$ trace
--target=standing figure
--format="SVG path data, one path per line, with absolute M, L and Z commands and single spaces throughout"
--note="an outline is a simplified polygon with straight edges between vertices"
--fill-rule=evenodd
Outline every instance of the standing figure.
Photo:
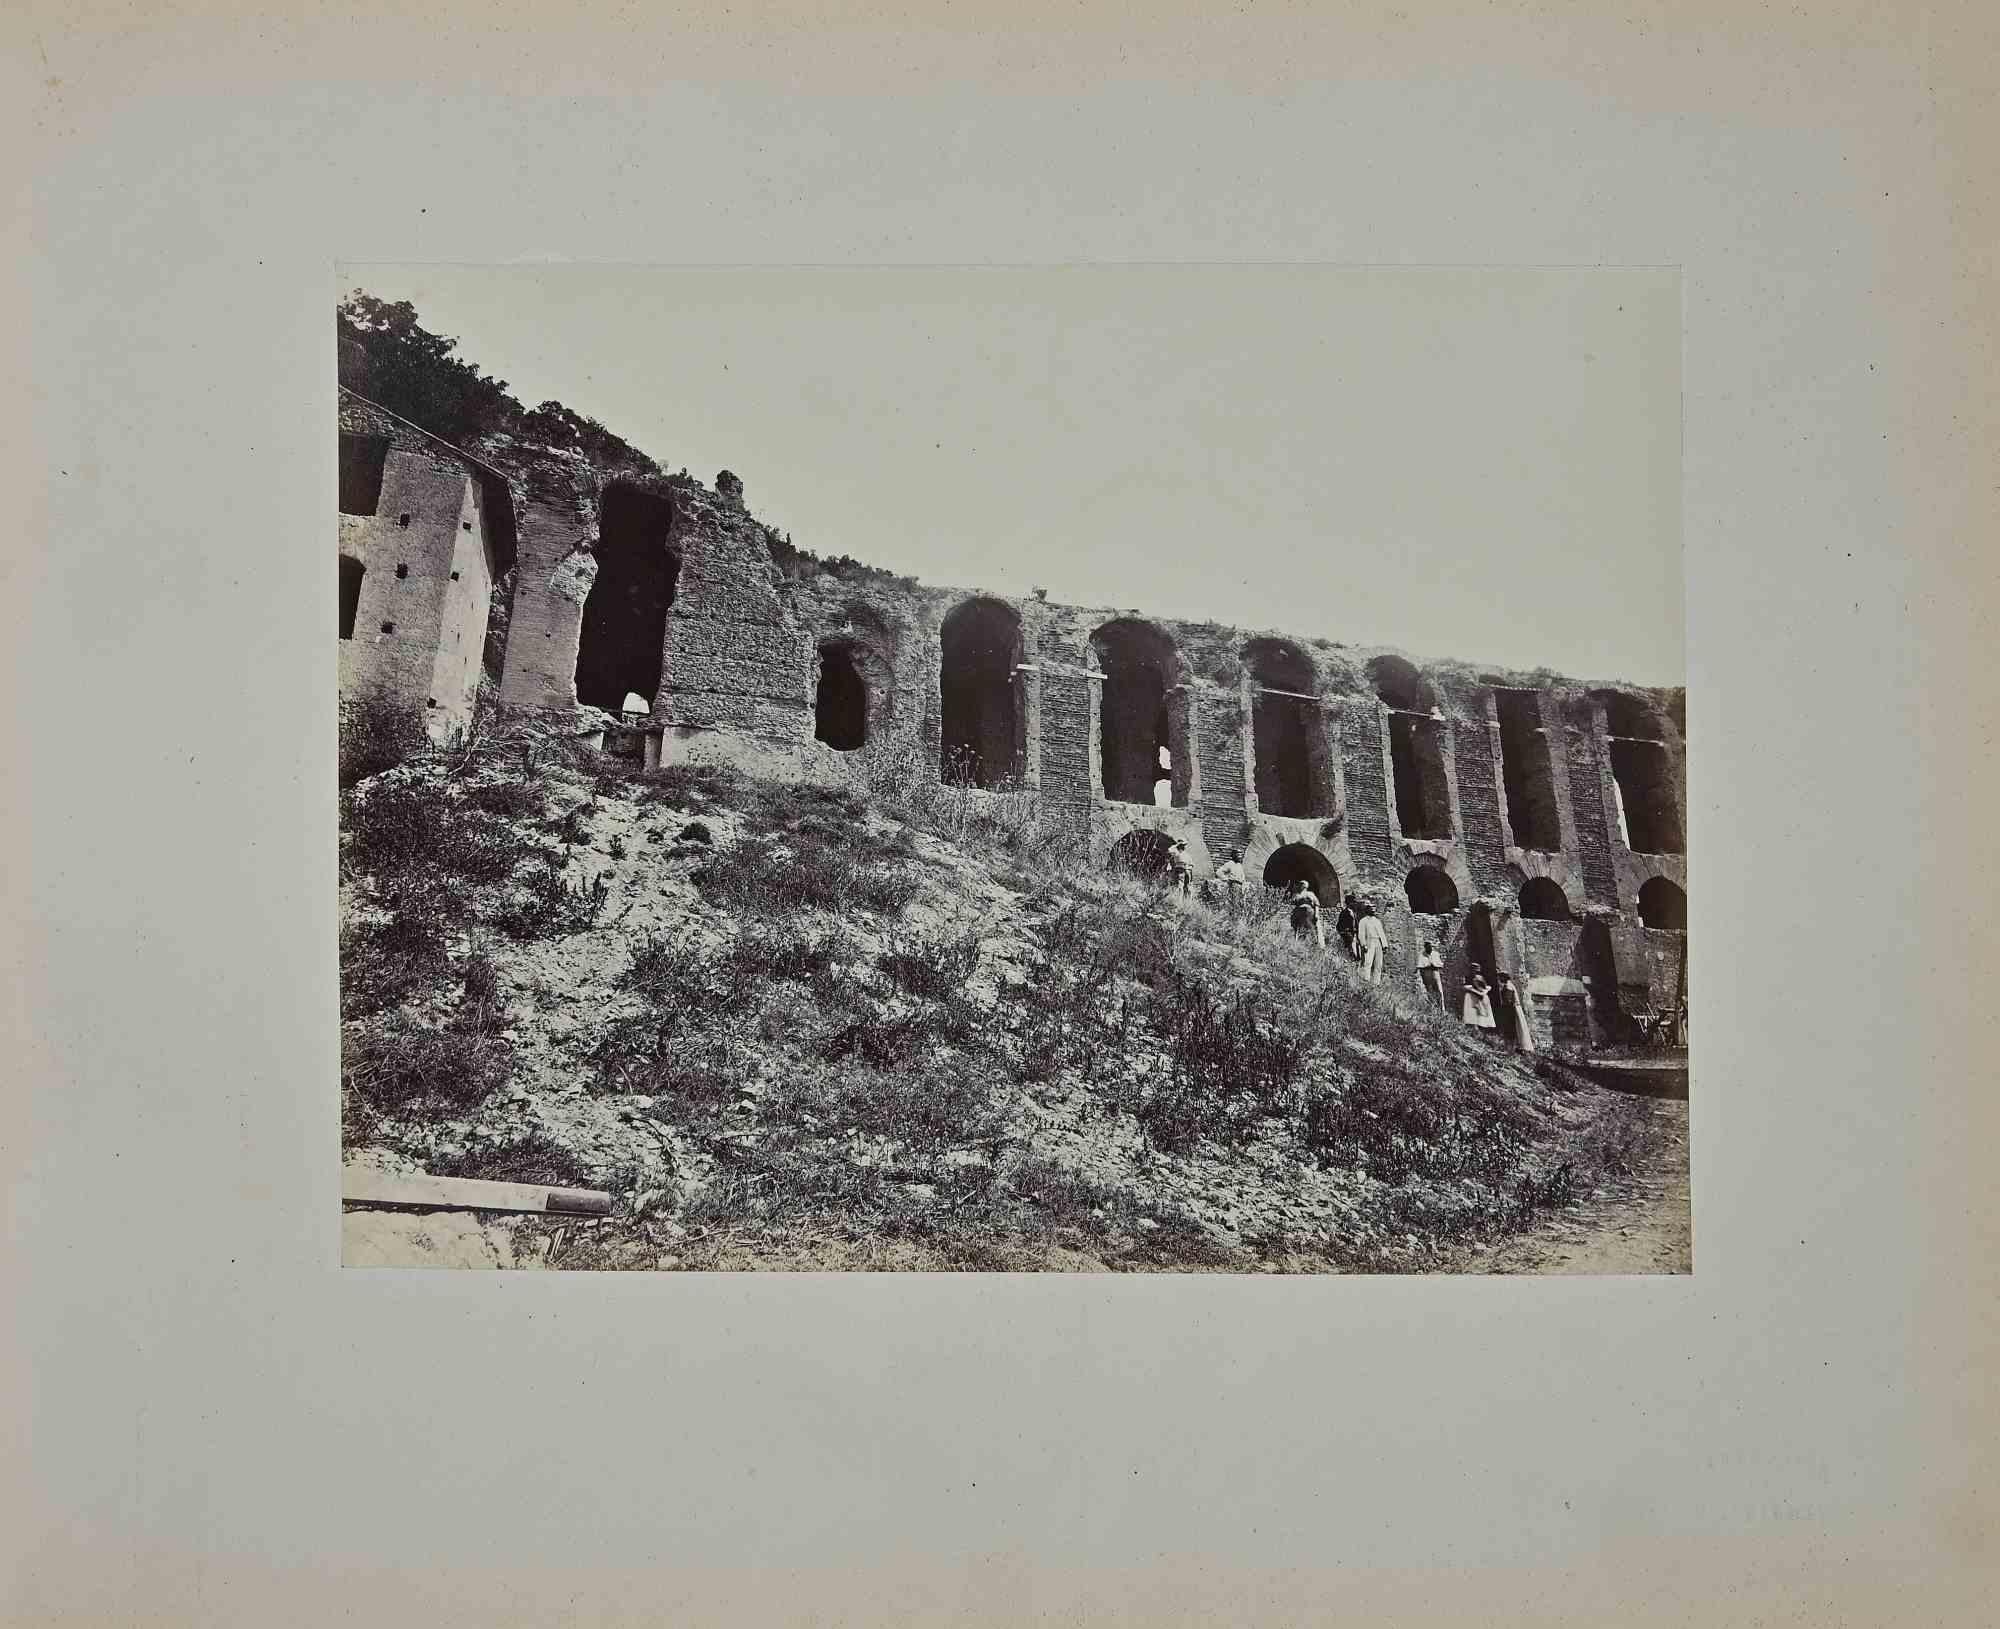
M 1515 1001 L 1515 989 L 1510 976 L 1505 970 L 1497 970 L 1491 998 L 1495 1029 L 1501 1038 L 1510 1043 L 1518 1042 L 1518 1011 Z
M 1222 886 L 1224 903 L 1233 915 L 1240 909 L 1245 878 L 1240 851 L 1228 850 L 1223 861 L 1216 869 L 1215 880 Z
M 1417 965 L 1418 974 L 1427 1003 L 1433 1005 L 1442 1013 L 1445 1009 L 1442 981 L 1443 958 L 1431 941 L 1425 939 Z
M 1301 877 L 1293 885 L 1286 899 L 1292 928 L 1296 936 L 1313 939 L 1318 949 L 1325 950 L 1325 937 L 1319 902 L 1308 883 Z
M 1358 959 L 1357 934 L 1359 920 L 1358 899 L 1350 893 L 1344 896 L 1342 907 L 1336 918 L 1336 933 L 1349 959 Z
M 1167 865 L 1170 884 L 1183 895 L 1191 894 L 1193 876 L 1192 865 L 1185 840 L 1176 838 L 1171 844 L 1167 857 Z
M 1496 1028 L 1490 998 L 1490 987 L 1478 963 L 1472 963 L 1465 987 L 1462 1010 L 1463 1020 L 1467 1025 L 1487 1030 Z
M 1516 1040 L 1523 1051 L 1532 1053 L 1539 1050 L 1534 1033 L 1532 999 L 1523 981 L 1508 979 L 1503 973 L 1501 980 L 1511 1007 Z
M 1386 934 L 1381 921 L 1375 914 L 1371 904 L 1362 902 L 1356 932 L 1357 953 L 1362 965 L 1362 976 L 1369 983 L 1380 983 L 1383 955 L 1386 945 Z

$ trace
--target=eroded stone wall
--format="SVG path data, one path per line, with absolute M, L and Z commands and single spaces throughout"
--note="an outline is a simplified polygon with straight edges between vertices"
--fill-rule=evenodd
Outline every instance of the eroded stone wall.
M 509 447 L 489 450 L 510 476 L 519 560 L 500 695 L 503 706 L 558 712 L 576 708 L 575 676 L 584 608 L 596 577 L 599 517 L 608 487 L 636 483 L 672 506 L 663 548 L 674 552 L 678 584 L 664 623 L 662 681 L 651 708 L 665 760 L 712 759 L 809 779 L 842 774 L 855 755 L 814 737 L 822 650 L 847 652 L 866 689 L 864 754 L 898 753 L 938 774 L 943 733 L 947 618 L 973 601 L 991 601 L 1019 624 L 1019 644 L 1004 673 L 1016 717 L 1011 769 L 1053 831 L 1085 845 L 1099 863 L 1131 832 L 1158 832 L 1187 841 L 1198 872 L 1239 851 L 1252 884 L 1302 846 L 1332 866 L 1340 887 L 1370 899 L 1390 932 L 1389 976 L 1414 990 L 1416 945 L 1429 936 L 1446 952 L 1451 1003 L 1474 951 L 1554 994 L 1616 982 L 1628 1003 L 1677 992 L 1680 935 L 1639 925 L 1636 891 L 1655 875 L 1686 888 L 1685 855 L 1635 853 L 1620 838 L 1604 696 L 1636 697 L 1673 768 L 1676 815 L 1685 818 L 1681 695 L 1440 663 L 1290 634 L 1150 617 L 1140 608 L 1094 609 L 844 570 L 801 579 L 780 569 L 733 476 L 713 490 L 682 474 L 598 469 L 562 450 Z M 1156 653 L 1175 743 L 1170 804 L 1139 801 L 1132 766 L 1153 749 L 1154 719 L 1105 713 L 1103 653 L 1136 627 Z M 1548 763 L 1536 790 L 1541 847 L 1522 847 L 1510 824 L 1496 689 L 1532 692 Z M 1432 819 L 1410 836 L 1396 817 L 1391 718 L 1411 719 L 1425 746 L 1413 762 Z M 1411 911 L 1404 884 L 1417 865 L 1448 877 L 1456 908 L 1423 916 Z M 1263 689 L 1283 689 L 1278 745 L 1298 761 L 1260 765 L 1255 722 Z M 1570 906 L 1567 920 L 1522 920 L 1518 893 L 1536 877 L 1553 880 Z M 1125 767 L 1121 800 L 1105 797 L 1106 761 Z M 1262 808 L 1260 783 L 1309 814 Z M 1285 652 L 1284 685 L 1264 683 L 1272 650 Z M 1138 727 L 1146 741 L 1107 744 L 1104 731 Z M 1388 694 L 1421 706 L 1389 705 L 1379 674 L 1400 675 Z

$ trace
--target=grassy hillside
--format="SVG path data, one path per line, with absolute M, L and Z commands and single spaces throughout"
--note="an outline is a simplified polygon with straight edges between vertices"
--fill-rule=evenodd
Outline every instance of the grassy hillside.
M 833 790 L 759 782 L 714 769 L 627 770 L 528 725 L 487 731 L 469 754 L 421 753 L 389 770 L 360 719 L 349 739 L 342 810 L 343 1140 L 350 1158 L 436 1173 L 608 1186 L 618 1205 L 608 1222 L 518 1221 L 516 1246 L 564 1267 L 1428 1270 L 1468 1243 L 1526 1227 L 1639 1160 L 1655 1132 L 1650 1104 L 1602 1092 L 1420 1008 L 1414 992 L 1363 986 L 1343 960 L 1303 951 L 1263 899 L 1234 914 L 1093 871 L 1036 821 L 1027 799 L 932 785 L 919 763 L 860 757 L 851 786 Z

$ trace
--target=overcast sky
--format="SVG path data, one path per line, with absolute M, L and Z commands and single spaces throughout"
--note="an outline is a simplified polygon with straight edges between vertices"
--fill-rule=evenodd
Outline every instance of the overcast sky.
M 847 554 L 927 581 L 1152 612 L 1601 679 L 1685 683 L 1680 517 L 1680 293 L 1674 270 L 1153 266 L 927 269 L 349 265 L 340 284 L 403 300 L 529 407 L 551 397 L 599 421 L 671 469 L 739 474 L 752 512 L 819 554 Z

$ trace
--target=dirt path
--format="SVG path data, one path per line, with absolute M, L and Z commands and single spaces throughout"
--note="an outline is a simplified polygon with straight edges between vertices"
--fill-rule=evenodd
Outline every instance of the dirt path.
M 1650 1167 L 1533 1232 L 1488 1248 L 1469 1259 L 1460 1271 L 1500 1274 L 1521 1273 L 1615 1275 L 1688 1274 L 1692 1269 L 1687 1103 L 1670 1102 L 1659 1105 L 1666 1133 Z

